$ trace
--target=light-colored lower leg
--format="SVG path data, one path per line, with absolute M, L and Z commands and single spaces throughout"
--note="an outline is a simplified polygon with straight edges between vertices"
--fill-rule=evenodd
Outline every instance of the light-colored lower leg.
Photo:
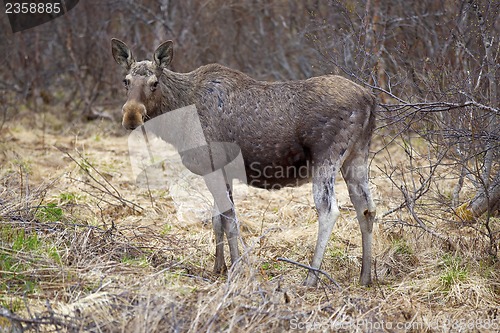
M 371 277 L 372 249 L 373 225 L 376 213 L 376 208 L 371 196 L 368 179 L 367 154 L 365 154 L 348 162 L 342 169 L 343 176 L 346 181 L 349 192 L 350 198 L 355 208 L 362 236 L 362 267 L 360 277 L 360 285 L 370 285 L 372 281 Z
M 321 265 L 334 225 L 340 214 L 336 204 L 335 204 L 330 212 L 325 212 L 319 213 L 318 224 L 319 222 L 318 234 L 317 241 L 313 258 L 311 264 L 312 268 L 319 269 Z M 316 286 L 318 281 L 317 272 L 309 271 L 308 275 L 303 285 L 310 286 Z

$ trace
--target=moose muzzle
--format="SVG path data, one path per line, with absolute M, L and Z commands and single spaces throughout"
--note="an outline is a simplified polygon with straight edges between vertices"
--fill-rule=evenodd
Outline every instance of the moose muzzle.
M 142 125 L 143 125 L 146 114 L 146 109 L 145 105 L 134 100 L 128 100 L 122 108 L 123 117 L 122 122 L 123 127 L 127 129 L 132 130 Z

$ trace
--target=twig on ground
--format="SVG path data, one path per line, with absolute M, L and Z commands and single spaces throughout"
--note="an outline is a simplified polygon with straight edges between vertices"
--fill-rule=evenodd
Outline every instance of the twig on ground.
M 283 257 L 277 257 L 276 259 L 277 261 L 281 261 L 293 264 L 299 266 L 299 267 L 307 269 L 316 273 L 320 273 L 326 276 L 330 282 L 331 282 L 340 290 L 342 290 L 341 286 L 327 273 L 324 271 L 320 269 L 314 268 L 308 265 L 303 264 Z
M 78 154 L 83 161 L 81 162 L 74 158 L 70 153 L 59 147 L 56 147 L 62 152 L 66 154 L 71 160 L 79 166 L 81 170 L 85 172 L 97 185 L 88 184 L 93 188 L 99 191 L 112 197 L 120 202 L 126 206 L 130 207 L 134 210 L 143 211 L 143 207 L 129 200 L 125 199 L 113 185 L 86 159 L 82 155 L 81 153 L 77 151 Z M 104 182 L 96 178 L 90 171 L 88 167 L 90 167 Z M 105 200 L 102 197 L 101 200 Z

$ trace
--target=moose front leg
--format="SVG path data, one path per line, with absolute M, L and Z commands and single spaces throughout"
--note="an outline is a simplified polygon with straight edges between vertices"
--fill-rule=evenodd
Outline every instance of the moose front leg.
M 232 210 L 227 211 L 221 215 L 222 225 L 228 241 L 230 253 L 231 261 L 231 265 L 234 265 L 240 256 L 238 245 L 239 228 L 234 209 L 230 209 Z
M 215 215 L 212 218 L 213 227 L 215 238 L 216 246 L 214 270 L 214 273 L 221 274 L 227 272 L 227 268 L 224 256 L 224 232 L 228 241 L 232 266 L 233 266 L 240 256 L 238 244 L 239 229 L 234 210 L 234 208 L 221 214 Z
M 214 269 L 214 273 L 219 274 L 225 273 L 227 270 L 224 257 L 224 232 L 228 241 L 232 266 L 239 259 L 240 255 L 238 245 L 239 230 L 234 209 L 231 209 L 221 214 L 214 215 L 212 219 L 216 244 L 216 248 Z
M 216 244 L 216 255 L 214 267 L 214 272 L 219 274 L 227 271 L 224 256 L 224 232 L 229 244 L 231 263 L 233 264 L 238 260 L 239 256 L 238 242 L 239 230 L 234 208 L 231 189 L 231 179 L 228 179 L 223 169 L 220 169 L 204 176 L 205 182 L 214 199 L 214 208 L 212 220 Z
M 226 272 L 227 268 L 224 257 L 224 230 L 222 222 L 222 218 L 220 214 L 212 217 L 213 228 L 215 237 L 216 246 L 214 270 L 214 274 L 222 274 Z

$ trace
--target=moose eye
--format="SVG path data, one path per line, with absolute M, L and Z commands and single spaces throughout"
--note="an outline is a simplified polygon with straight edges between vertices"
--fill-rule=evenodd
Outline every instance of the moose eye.
M 152 91 L 156 90 L 157 87 L 159 83 L 159 81 L 154 81 L 151 85 L 151 89 Z
M 127 87 L 127 90 L 130 84 L 130 81 L 128 79 L 124 79 L 123 82 L 123 83 L 126 89 Z

